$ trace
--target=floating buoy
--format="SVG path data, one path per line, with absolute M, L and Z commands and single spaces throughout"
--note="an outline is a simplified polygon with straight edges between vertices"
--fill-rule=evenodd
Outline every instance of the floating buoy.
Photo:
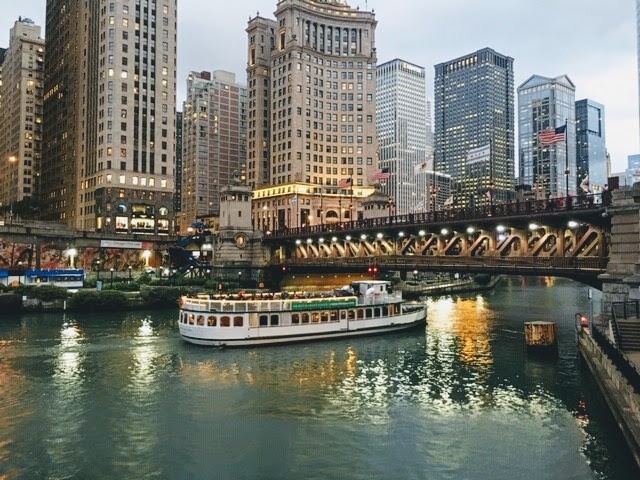
M 558 351 L 557 340 L 557 327 L 555 322 L 544 321 L 525 322 L 525 339 L 527 351 L 531 353 L 546 355 L 557 355 Z

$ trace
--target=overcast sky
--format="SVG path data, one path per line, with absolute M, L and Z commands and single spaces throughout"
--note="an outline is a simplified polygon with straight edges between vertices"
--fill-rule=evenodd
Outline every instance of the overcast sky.
M 397 57 L 425 67 L 428 73 L 427 94 L 432 98 L 434 65 L 486 47 L 515 58 L 515 82 L 517 87 L 533 74 L 551 77 L 567 74 L 576 85 L 576 100 L 589 98 L 605 105 L 607 146 L 612 158 L 614 172 L 625 170 L 627 155 L 639 152 L 638 80 L 636 46 L 635 11 L 633 0 L 443 0 L 347 0 L 351 6 L 375 10 L 377 22 L 376 43 L 379 64 Z M 247 40 L 245 30 L 248 19 L 259 11 L 262 16 L 272 18 L 278 0 L 178 0 L 178 97 L 180 110 L 185 93 L 186 76 L 190 70 L 227 70 L 235 73 L 239 82 L 246 83 L 245 75 Z M 8 46 L 9 29 L 20 15 L 31 18 L 44 27 L 46 0 L 0 0 L 0 47 Z

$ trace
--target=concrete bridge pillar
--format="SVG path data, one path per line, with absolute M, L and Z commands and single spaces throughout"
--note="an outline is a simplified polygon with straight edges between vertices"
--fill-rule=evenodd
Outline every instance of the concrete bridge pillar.
M 611 315 L 611 303 L 640 300 L 640 183 L 636 183 L 633 187 L 624 187 L 613 191 L 612 202 L 607 212 L 611 217 L 611 243 L 609 251 L 609 261 L 607 267 L 607 272 L 599 277 L 603 282 L 603 315 L 609 319 Z

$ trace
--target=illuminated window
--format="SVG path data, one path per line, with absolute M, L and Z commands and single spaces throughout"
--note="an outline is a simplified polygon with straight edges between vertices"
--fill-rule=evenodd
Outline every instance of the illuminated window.
M 120 175 L 119 178 L 119 183 L 121 184 L 125 184 L 126 182 L 126 176 L 124 175 Z

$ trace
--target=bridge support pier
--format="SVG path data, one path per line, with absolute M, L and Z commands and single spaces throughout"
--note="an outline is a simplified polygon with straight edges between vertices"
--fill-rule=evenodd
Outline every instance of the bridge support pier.
M 606 214 L 611 215 L 611 232 L 610 259 L 607 266 L 607 272 L 599 277 L 603 283 L 603 315 L 607 320 L 611 318 L 611 308 L 612 302 L 624 302 L 636 300 L 640 300 L 640 183 L 636 183 L 633 187 L 626 187 L 613 191 L 613 200 Z

